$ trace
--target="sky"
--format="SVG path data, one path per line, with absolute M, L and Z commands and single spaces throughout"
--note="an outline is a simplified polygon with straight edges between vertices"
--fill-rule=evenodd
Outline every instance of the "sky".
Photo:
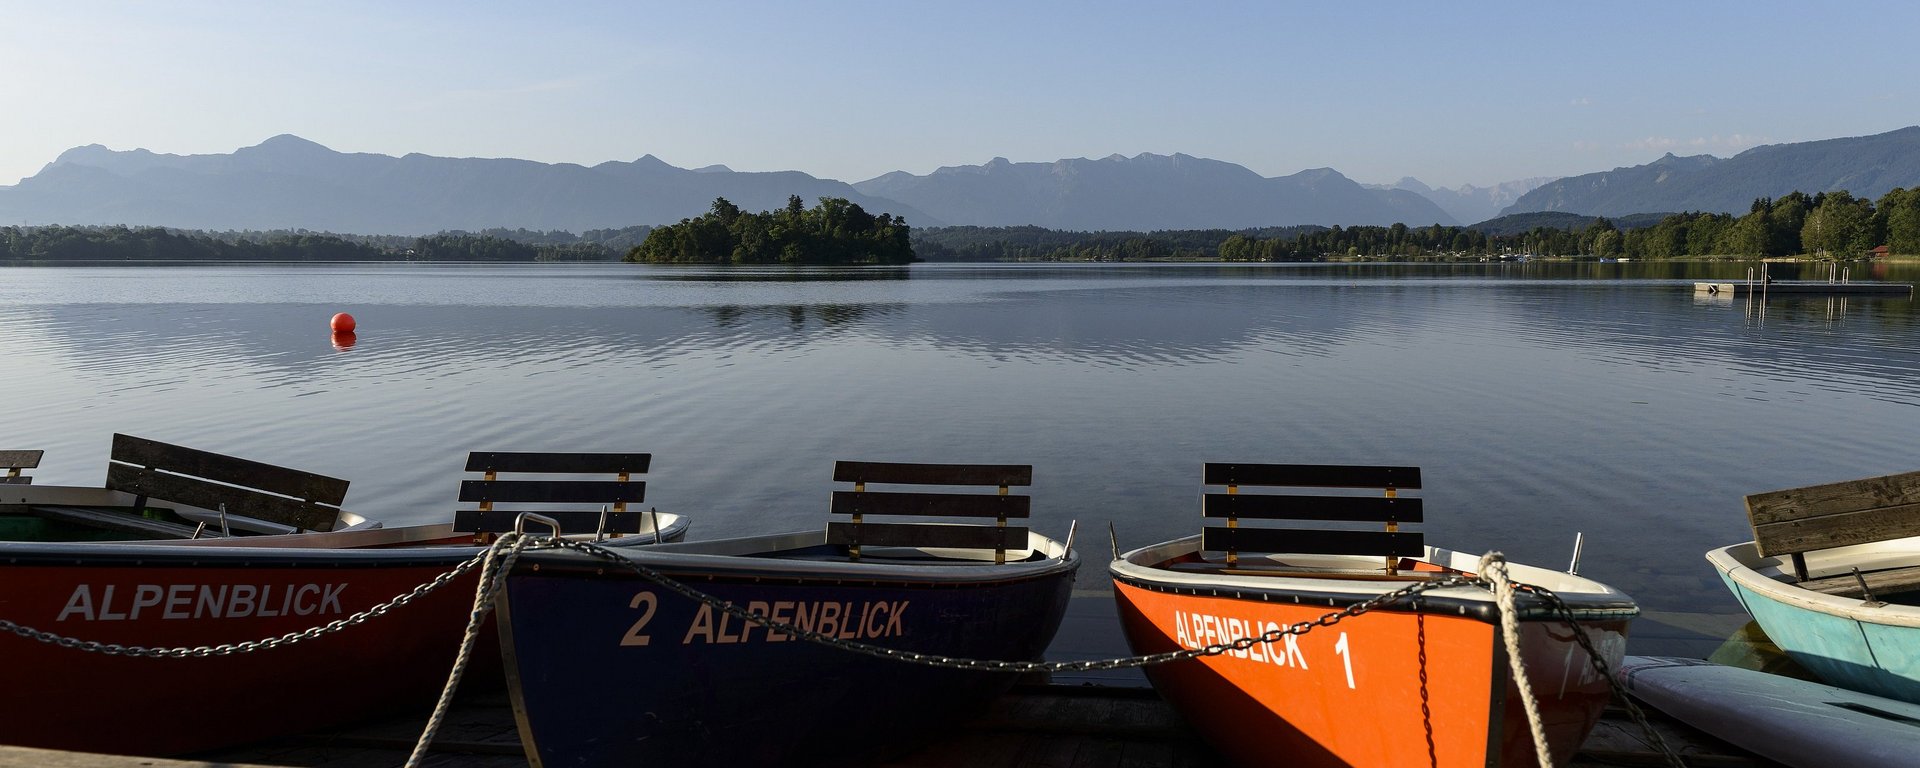
M 1901 58 L 1920 22 L 1920 2 L 1684 2 L 997 2 L 735 2 L 712 0 L 543 3 L 327 0 L 117 2 L 0 0 L 0 186 L 34 174 L 68 148 L 90 144 L 177 154 L 226 153 L 288 132 L 344 152 L 514 158 L 588 165 L 650 154 L 681 168 L 723 164 L 740 171 L 795 170 L 852 183 L 899 169 L 922 175 L 942 166 L 1176 152 L 1238 163 L 1268 177 L 1329 166 L 1360 182 L 1388 183 L 1409 175 L 1434 186 L 1485 185 L 1533 176 L 1567 176 L 1650 162 L 1665 153 L 1729 156 L 1752 146 L 1879 133 L 1920 123 L 1920 79 Z

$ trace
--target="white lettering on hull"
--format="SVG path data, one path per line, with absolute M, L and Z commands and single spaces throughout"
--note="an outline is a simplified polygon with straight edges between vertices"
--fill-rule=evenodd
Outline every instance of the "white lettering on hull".
M 797 628 L 844 640 L 868 640 L 906 635 L 904 617 L 911 601 L 854 602 L 752 601 L 745 606 L 750 613 L 793 625 Z M 731 644 L 755 642 L 782 642 L 794 639 L 792 635 L 772 630 L 755 623 L 747 622 L 703 604 L 693 618 L 682 640 L 683 644 Z
M 1196 649 L 1231 643 L 1241 638 L 1256 637 L 1283 630 L 1278 624 L 1242 618 L 1195 614 L 1175 610 L 1173 617 L 1176 643 L 1185 648 Z M 1277 666 L 1305 670 L 1309 669 L 1308 663 L 1298 643 L 1298 635 L 1288 634 L 1275 643 L 1255 643 L 1249 648 L 1228 650 L 1222 655 Z
M 55 621 L 115 621 L 159 618 L 163 620 L 261 618 L 288 616 L 330 615 L 343 613 L 340 598 L 347 584 L 272 585 L 134 584 L 130 595 L 119 585 L 77 585 Z

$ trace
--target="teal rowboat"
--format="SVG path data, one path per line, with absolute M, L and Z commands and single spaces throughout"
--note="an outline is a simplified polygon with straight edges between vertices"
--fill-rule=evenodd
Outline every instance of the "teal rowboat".
M 1832 685 L 1920 704 L 1920 584 L 1907 584 L 1920 578 L 1920 536 L 1812 552 L 1803 555 L 1809 578 L 1795 582 L 1789 557 L 1761 557 L 1754 541 L 1713 550 L 1705 556 L 1770 639 L 1795 661 Z
M 1705 556 L 1770 639 L 1791 658 L 1829 684 L 1920 704 L 1920 471 L 1755 494 L 1744 498 L 1755 541 L 1712 550 Z

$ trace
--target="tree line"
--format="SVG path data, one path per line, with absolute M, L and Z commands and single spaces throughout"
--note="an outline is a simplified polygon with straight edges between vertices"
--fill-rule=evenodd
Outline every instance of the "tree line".
M 1147 260 L 1316 261 L 1347 258 L 1387 259 L 1472 258 L 1517 255 L 1655 259 L 1811 255 L 1826 258 L 1855 258 L 1882 244 L 1895 254 L 1920 255 L 1920 189 L 1895 189 L 1873 202 L 1841 191 L 1757 199 L 1745 216 L 1699 212 L 1625 217 L 1620 224 L 1606 218 L 1579 219 L 1585 227 L 1540 224 L 1515 231 L 1491 231 L 1459 226 L 1305 226 L 1242 231 L 1212 230 L 1137 232 L 1063 232 L 1030 227 L 952 227 L 924 230 L 916 235 L 916 248 L 928 261 L 1134 261 Z
M 613 261 L 617 252 L 606 242 L 635 242 L 645 235 L 629 230 L 599 230 L 589 234 L 606 238 L 598 241 L 565 233 L 549 234 L 546 242 L 532 243 L 510 236 L 527 231 L 489 230 L 485 233 L 448 232 L 423 237 L 338 235 L 303 231 L 247 232 L 197 232 L 154 227 L 0 226 L 0 259 L 40 261 L 485 261 L 516 262 Z
M 885 212 L 876 216 L 844 198 L 821 198 L 816 206 L 807 209 L 799 196 L 790 196 L 785 208 L 757 213 L 746 212 L 724 198 L 717 198 L 708 213 L 655 229 L 625 256 L 626 261 L 652 263 L 836 265 L 874 264 L 893 265 L 910 263 L 916 259 L 909 226 L 903 220 Z

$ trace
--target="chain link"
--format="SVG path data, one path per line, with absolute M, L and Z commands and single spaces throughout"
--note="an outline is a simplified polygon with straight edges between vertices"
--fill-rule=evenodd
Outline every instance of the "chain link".
M 1432 590 L 1458 586 L 1492 587 L 1489 580 L 1477 575 L 1451 575 L 1394 590 L 1310 620 L 1227 642 L 1194 649 L 1100 660 L 1057 662 L 1018 662 L 966 659 L 894 649 L 841 639 L 747 611 L 732 602 L 701 592 L 637 561 L 589 542 L 555 542 L 558 548 L 572 549 L 623 565 L 646 580 L 739 619 L 819 644 L 865 655 L 945 668 L 1018 672 L 1088 671 L 1144 667 L 1247 649 L 1336 624 L 1348 618 L 1392 605 Z M 1563 599 L 1546 588 L 1511 581 L 1516 591 L 1525 591 L 1545 601 L 1554 616 L 1569 626 L 1579 646 L 1587 653 L 1590 662 L 1672 768 L 1687 768 L 1677 752 L 1664 741 L 1610 670 L 1610 666 L 1594 646 L 1586 630 Z M 1425 678 L 1425 642 L 1420 642 L 1421 674 Z M 1427 705 L 1423 681 L 1423 713 Z
M 1611 667 L 1593 645 L 1587 632 L 1577 621 L 1571 609 L 1556 593 L 1546 587 L 1517 583 L 1513 584 L 1516 591 L 1529 592 L 1545 601 L 1560 620 L 1568 624 L 1576 642 L 1587 654 L 1590 665 L 1601 678 L 1607 681 L 1615 699 L 1621 702 L 1631 718 L 1662 755 L 1670 768 L 1687 768 L 1677 751 L 1668 745 L 1658 730 L 1654 728 L 1644 712 L 1613 673 Z
M 905 661 L 940 668 L 1017 672 L 1093 671 L 1144 667 L 1250 649 L 1256 645 L 1278 642 L 1290 635 L 1302 635 L 1314 629 L 1333 626 L 1346 619 L 1404 601 L 1425 592 L 1449 587 L 1482 585 L 1486 582 L 1476 576 L 1452 575 L 1391 591 L 1309 620 L 1226 642 L 1184 650 L 1099 660 L 1043 662 L 967 659 L 903 650 L 843 639 L 745 610 L 735 603 L 704 593 L 621 554 L 589 542 L 559 542 L 558 548 L 572 549 L 623 565 L 643 578 L 694 601 L 700 602 L 735 618 L 819 644 L 869 656 Z
M 208 646 L 156 647 L 120 644 L 78 639 L 0 619 L 0 631 L 59 647 L 114 656 L 146 658 L 204 658 L 241 654 L 273 649 L 317 638 L 363 624 L 385 615 L 451 583 L 480 565 L 490 557 L 492 550 L 484 550 L 468 560 L 405 593 L 352 615 L 304 630 L 256 640 Z
M 376 619 L 436 591 L 486 563 L 504 556 L 508 571 L 514 558 L 527 549 L 570 549 L 625 566 L 640 577 L 741 620 L 822 645 L 870 656 L 944 668 L 1013 672 L 1093 671 L 1144 667 L 1244 650 L 1340 623 L 1346 619 L 1406 601 L 1425 592 L 1459 586 L 1488 587 L 1488 581 L 1476 575 L 1451 575 L 1403 587 L 1316 617 L 1258 634 L 1192 649 L 1099 660 L 1048 662 L 968 659 L 909 651 L 842 639 L 746 610 L 729 601 L 701 592 L 635 560 L 591 542 L 514 535 L 501 537 L 494 545 L 407 592 L 352 615 L 308 629 L 257 640 L 210 646 L 151 647 L 83 640 L 0 619 L 0 631 L 64 648 L 115 656 L 154 658 L 207 658 L 268 650 L 322 637 Z M 1515 583 L 1515 588 L 1539 597 L 1560 620 L 1567 624 L 1596 672 L 1607 681 L 1636 724 L 1647 733 L 1672 766 L 1684 766 L 1673 749 L 1667 745 L 1619 683 L 1564 599 L 1544 587 Z M 473 624 L 490 609 L 496 578 L 484 578 L 478 588 Z M 470 626 L 466 645 L 473 640 Z

